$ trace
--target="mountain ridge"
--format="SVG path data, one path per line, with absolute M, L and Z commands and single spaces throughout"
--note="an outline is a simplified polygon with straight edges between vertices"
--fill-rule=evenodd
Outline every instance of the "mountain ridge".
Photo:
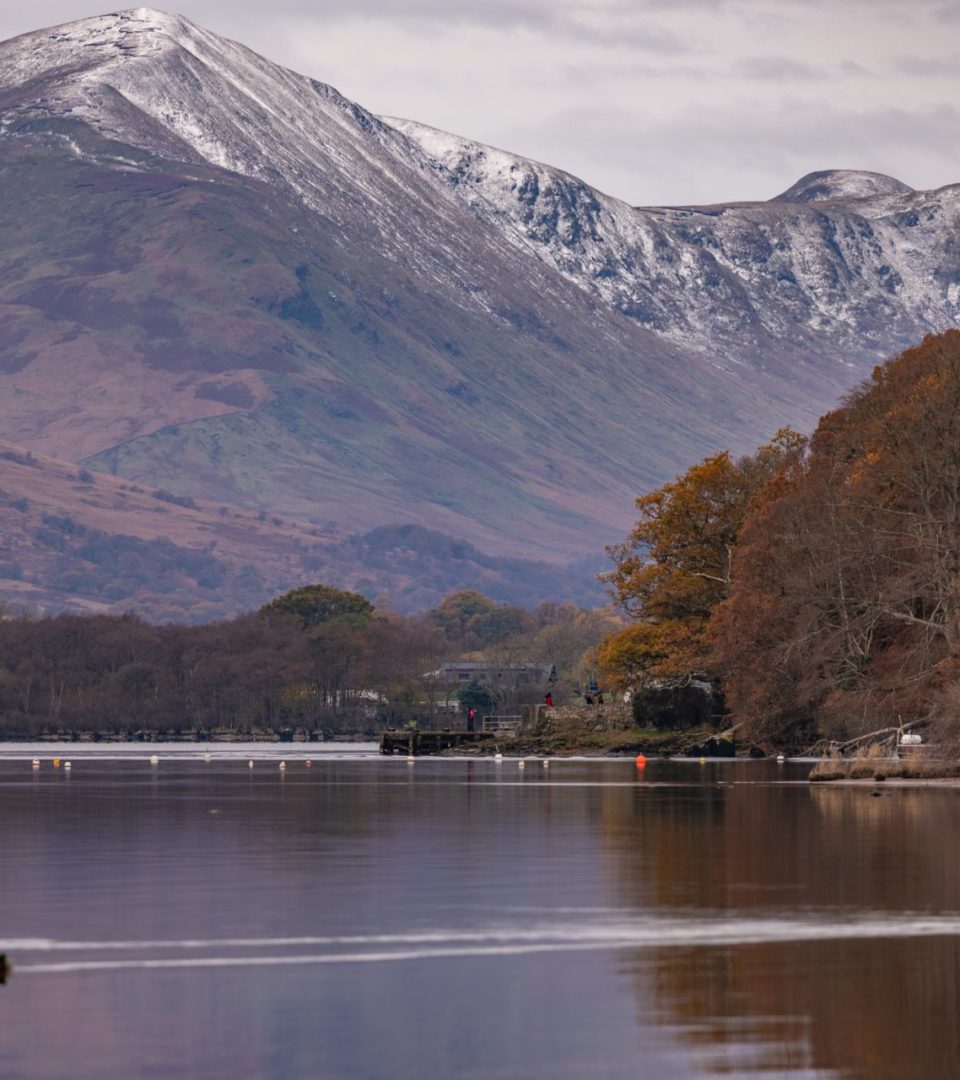
M 902 325 L 900 343 L 954 324 L 960 315 L 960 287 L 905 318 L 895 301 L 903 291 L 929 292 L 930 263 L 915 265 L 916 246 L 904 240 L 938 196 L 946 201 L 954 229 L 960 206 L 960 185 L 950 185 L 935 192 L 918 192 L 890 176 L 850 170 L 830 170 L 808 174 L 783 193 L 767 201 L 699 206 L 634 207 L 594 190 L 571 174 L 410 121 L 392 120 L 444 166 L 453 186 L 467 185 L 469 201 L 493 204 L 493 214 L 507 216 L 540 258 L 666 339 L 683 342 L 722 367 L 732 352 L 736 363 L 757 364 L 778 345 L 799 362 L 817 334 L 829 329 L 840 349 L 861 357 L 865 344 L 878 360 L 889 354 L 889 339 L 874 328 L 878 318 Z M 664 302 L 655 286 L 671 273 L 687 307 L 707 310 L 710 318 L 697 322 L 671 294 Z M 855 274 L 861 292 L 853 306 L 838 284 Z M 960 264 L 955 253 L 946 253 L 952 285 L 960 281 Z M 794 254 L 786 236 L 790 228 L 801 234 L 802 249 Z M 750 257 L 761 260 L 764 273 L 750 276 Z M 734 313 L 734 321 L 724 318 L 724 305 Z
M 835 170 L 807 176 L 772 201 L 700 207 L 634 208 L 555 168 L 412 122 L 376 116 L 324 84 L 284 69 L 181 18 L 140 8 L 35 32 L 0 44 L 0 219 L 7 241 L 0 282 L 0 436 L 34 450 L 146 484 L 355 532 L 406 523 L 467 538 L 487 552 L 513 557 L 576 558 L 618 538 L 630 524 L 633 497 L 721 446 L 745 452 L 784 423 L 807 427 L 878 360 L 960 317 L 960 186 L 918 193 L 890 178 Z

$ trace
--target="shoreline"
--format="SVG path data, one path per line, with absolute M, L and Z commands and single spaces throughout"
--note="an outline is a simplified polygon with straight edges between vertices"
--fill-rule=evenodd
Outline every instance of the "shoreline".
M 112 745 L 189 744 L 213 743 L 229 745 L 235 743 L 289 743 L 309 745 L 344 742 L 377 742 L 380 733 L 339 733 L 325 737 L 320 731 L 314 734 L 258 731 L 245 733 L 201 732 L 185 733 L 146 732 L 136 735 L 132 734 L 76 732 L 36 735 L 0 734 L 0 746 L 21 744 Z
M 960 777 L 952 776 L 937 777 L 932 775 L 924 777 L 894 777 L 878 780 L 874 778 L 840 778 L 823 780 L 817 779 L 811 779 L 808 783 L 820 787 L 835 787 L 856 788 L 869 787 L 877 789 L 931 787 L 960 788 Z

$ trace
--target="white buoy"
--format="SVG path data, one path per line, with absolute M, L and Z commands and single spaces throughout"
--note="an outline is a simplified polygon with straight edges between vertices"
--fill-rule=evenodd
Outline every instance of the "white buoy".
M 525 768 L 525 764 L 526 764 L 524 760 L 520 760 L 518 763 L 518 768 Z
M 312 760 L 308 758 L 305 762 L 305 766 L 307 767 L 311 767 L 312 765 Z
M 40 768 L 40 759 L 36 758 L 32 760 L 32 766 L 35 770 Z
M 254 769 L 254 761 L 249 759 L 248 764 L 248 768 L 252 769 L 253 767 Z
M 212 756 L 209 752 L 204 754 L 204 761 L 206 762 L 210 762 L 212 757 Z
M 785 758 L 783 754 L 779 753 L 776 758 L 777 764 L 782 764 L 785 762 Z
M 549 768 L 549 761 L 545 759 L 542 763 L 544 769 L 545 768 Z
M 70 761 L 66 761 L 63 766 L 65 770 L 69 770 L 72 768 L 72 764 Z
M 502 761 L 503 757 L 502 753 L 498 752 L 494 754 L 494 760 L 497 761 Z
M 150 758 L 150 764 L 155 766 L 159 764 L 159 758 L 157 754 L 153 754 Z
M 415 757 L 411 755 L 406 758 L 406 763 L 409 765 L 413 765 L 415 762 Z
M 279 764 L 279 769 L 284 770 L 286 769 L 286 762 L 282 760 L 281 760 Z

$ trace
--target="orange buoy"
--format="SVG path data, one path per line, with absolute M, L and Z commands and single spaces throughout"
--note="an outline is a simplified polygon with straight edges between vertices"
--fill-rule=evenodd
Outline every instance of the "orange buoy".
M 636 759 L 636 763 L 637 767 L 645 767 L 647 760 L 643 754 L 639 754 Z

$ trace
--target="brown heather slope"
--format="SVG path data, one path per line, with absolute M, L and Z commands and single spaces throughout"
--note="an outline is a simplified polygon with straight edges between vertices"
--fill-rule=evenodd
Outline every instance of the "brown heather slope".
M 202 619 L 234 613 L 309 577 L 304 562 L 344 541 L 313 526 L 198 500 L 182 500 L 160 489 L 147 489 L 0 441 L 0 598 L 13 606 L 39 610 L 135 610 L 154 617 Z M 132 551 L 109 550 L 110 541 L 101 541 L 102 551 L 89 550 L 97 535 L 130 538 Z M 97 556 L 105 579 L 101 585 L 88 573 L 85 581 L 83 562 L 98 566 L 82 555 Z M 202 579 L 190 582 L 192 568 Z M 183 585 L 193 596 L 183 599 Z M 191 568 L 190 557 L 201 560 Z
M 601 595 L 590 565 L 572 570 L 565 565 L 492 558 L 461 542 L 417 527 L 385 528 L 355 536 L 255 510 L 190 498 L 97 473 L 0 440 L 0 601 L 16 611 L 134 611 L 154 620 L 204 621 L 248 610 L 297 585 L 321 581 L 361 591 L 380 605 L 407 611 L 426 609 L 462 584 L 481 589 L 496 599 L 533 604 L 546 595 L 589 604 Z
M 140 172 L 116 167 L 110 155 L 138 153 L 108 142 L 77 122 L 34 123 L 0 155 L 0 221 L 5 243 L 0 268 L 0 435 L 23 446 L 152 487 L 166 484 L 195 497 L 255 506 L 300 519 L 336 520 L 351 531 L 408 521 L 474 540 L 498 554 L 577 557 L 617 538 L 628 525 L 633 496 L 693 454 L 743 439 L 762 411 L 778 423 L 804 416 L 797 393 L 762 375 L 723 374 L 700 358 L 688 357 L 617 313 L 599 313 L 588 298 L 536 263 L 528 274 L 477 234 L 474 277 L 492 311 L 458 306 L 471 296 L 442 267 L 424 276 L 349 238 L 260 182 L 204 167 L 145 159 Z M 467 218 L 450 226 L 463 244 L 479 227 Z M 64 137 L 85 149 L 79 158 L 62 150 Z

